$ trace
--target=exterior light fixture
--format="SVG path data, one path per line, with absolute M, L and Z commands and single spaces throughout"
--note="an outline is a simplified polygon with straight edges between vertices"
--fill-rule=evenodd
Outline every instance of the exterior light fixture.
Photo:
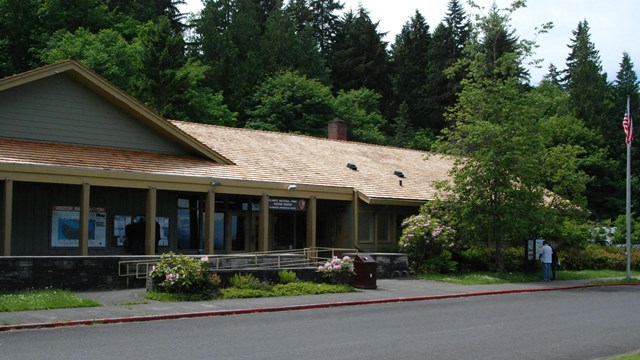
M 220 182 L 213 180 L 211 183 L 212 186 L 217 186 L 221 185 Z
M 347 169 L 348 168 L 355 171 L 356 169 L 357 171 L 357 167 L 356 164 L 352 163 L 347 163 L 346 167 L 347 165 Z
M 288 190 L 290 191 L 295 190 L 297 189 L 297 185 L 293 184 L 292 184 L 288 186 Z

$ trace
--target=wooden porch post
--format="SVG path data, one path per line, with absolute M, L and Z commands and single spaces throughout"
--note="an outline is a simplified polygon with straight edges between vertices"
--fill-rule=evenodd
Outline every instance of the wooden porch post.
M 89 222 L 90 206 L 90 192 L 91 186 L 87 181 L 82 184 L 81 197 L 80 211 L 79 218 L 80 226 L 79 249 L 79 255 L 84 256 L 88 255 Z
M 353 206 L 353 230 L 352 234 L 353 238 L 352 241 L 353 247 L 357 249 L 358 247 L 359 225 L 359 200 L 358 191 L 354 189 Z
M 315 196 L 311 196 L 308 203 L 307 210 L 307 247 L 315 248 L 317 241 L 317 199 Z
M 206 218 L 205 223 L 205 254 L 214 254 L 214 245 L 215 223 L 215 192 L 211 189 L 207 194 L 205 209 Z
M 156 251 L 156 226 L 157 204 L 157 190 L 154 186 L 150 186 L 147 193 L 146 214 L 145 218 L 146 226 L 145 232 L 146 234 L 145 241 L 145 255 L 155 255 Z
M 258 251 L 269 251 L 269 197 L 266 193 L 262 195 L 260 206 L 259 227 L 259 246 Z
M 11 247 L 12 225 L 12 214 L 13 192 L 13 180 L 8 178 L 4 180 L 3 213 L 3 232 L 2 236 L 3 244 L 3 249 L 2 256 L 11 256 Z

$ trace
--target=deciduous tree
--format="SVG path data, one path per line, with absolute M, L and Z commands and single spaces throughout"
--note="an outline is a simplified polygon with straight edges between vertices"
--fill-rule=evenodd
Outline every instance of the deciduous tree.
M 474 34 L 469 45 L 465 49 L 464 66 L 466 75 L 457 105 L 452 109 L 453 126 L 445 130 L 446 142 L 440 142 L 438 148 L 457 156 L 456 165 L 451 172 L 451 183 L 442 185 L 451 195 L 446 201 L 453 210 L 451 215 L 456 217 L 455 223 L 461 236 L 470 241 L 479 241 L 495 246 L 496 263 L 499 270 L 504 270 L 502 251 L 505 243 L 510 242 L 515 244 L 543 233 L 549 228 L 557 228 L 562 219 L 558 211 L 580 206 L 571 202 L 575 199 L 580 200 L 581 187 L 587 179 L 578 171 L 576 157 L 582 153 L 580 148 L 562 144 L 551 144 L 544 130 L 546 114 L 536 103 L 537 99 L 525 91 L 518 69 L 529 48 L 527 44 L 514 43 L 512 50 L 495 57 L 494 50 L 485 46 L 486 31 L 493 31 L 495 18 L 508 19 L 506 15 L 490 13 L 488 17 L 481 18 L 475 28 L 482 32 Z M 573 196 L 567 199 L 548 190 L 563 190 L 562 195 Z M 574 176 L 554 176 L 564 174 Z

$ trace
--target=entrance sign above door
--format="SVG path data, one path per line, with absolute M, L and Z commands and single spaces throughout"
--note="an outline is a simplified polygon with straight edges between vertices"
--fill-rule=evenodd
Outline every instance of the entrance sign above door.
M 269 209 L 272 210 L 298 211 L 306 211 L 306 199 L 297 199 L 275 198 L 269 198 Z

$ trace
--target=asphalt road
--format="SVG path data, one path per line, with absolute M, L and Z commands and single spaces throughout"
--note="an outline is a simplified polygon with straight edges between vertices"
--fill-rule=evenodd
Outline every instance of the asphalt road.
M 628 352 L 640 349 L 640 288 L 633 286 L 516 294 L 310 310 L 222 317 L 189 319 L 35 330 L 0 333 L 0 359 L 63 359 L 67 360 L 92 359 L 194 359 L 421 359 L 594 359 Z

